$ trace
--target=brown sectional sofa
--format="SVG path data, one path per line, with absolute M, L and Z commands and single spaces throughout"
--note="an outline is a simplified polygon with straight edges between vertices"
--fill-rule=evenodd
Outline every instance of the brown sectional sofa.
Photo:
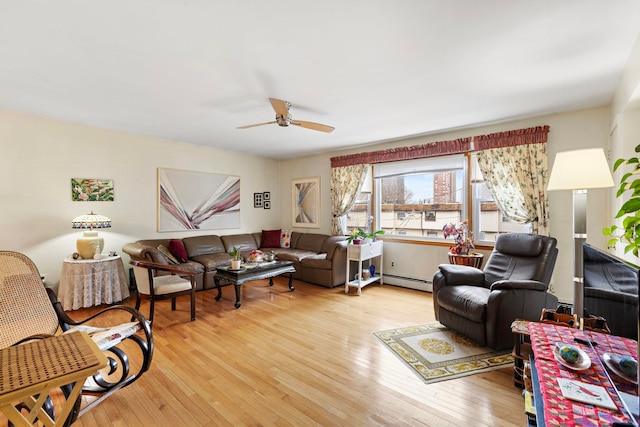
M 252 250 L 257 249 L 276 253 L 278 260 L 292 261 L 296 270 L 293 278 L 330 288 L 344 284 L 346 275 L 346 236 L 331 236 L 322 234 L 291 232 L 291 244 L 289 248 L 261 248 L 262 232 L 230 235 L 211 235 L 188 237 L 181 239 L 188 256 L 187 262 L 179 264 L 179 268 L 197 272 L 196 281 L 197 291 L 215 288 L 214 279 L 216 267 L 229 264 L 231 259 L 228 253 L 234 245 L 239 247 L 242 255 L 247 256 Z M 146 260 L 166 264 L 170 263 L 158 248 L 159 244 L 168 247 L 170 238 L 162 239 L 139 240 L 133 243 L 127 243 L 122 250 L 135 260 Z

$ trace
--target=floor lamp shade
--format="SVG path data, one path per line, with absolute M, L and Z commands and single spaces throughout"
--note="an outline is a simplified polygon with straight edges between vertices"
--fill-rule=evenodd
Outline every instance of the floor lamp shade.
M 77 229 L 85 229 L 82 236 L 76 242 L 77 253 L 84 259 L 90 259 L 100 255 L 104 247 L 104 240 L 94 229 L 111 227 L 111 221 L 108 217 L 91 212 L 90 214 L 78 216 L 72 220 L 72 228 Z
M 570 190 L 589 189 L 613 187 L 614 183 L 604 151 L 600 148 L 561 152 L 557 153 L 555 159 L 549 180 L 547 190 L 551 191 L 556 190 Z
M 556 154 L 547 189 L 548 191 L 559 190 L 572 190 L 572 200 L 574 216 L 572 243 L 574 250 L 574 313 L 581 319 L 583 315 L 583 286 L 580 279 L 576 273 L 576 260 L 581 258 L 576 256 L 576 247 L 574 239 L 576 235 L 575 222 L 575 199 L 573 190 L 583 190 L 612 187 L 614 186 L 612 175 L 603 149 L 598 148 L 594 149 L 586 149 L 562 152 Z

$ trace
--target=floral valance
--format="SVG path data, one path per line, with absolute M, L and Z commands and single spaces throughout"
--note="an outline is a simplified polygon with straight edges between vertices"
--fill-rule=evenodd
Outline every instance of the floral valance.
M 474 152 L 494 148 L 501 148 L 527 144 L 534 144 L 546 142 L 549 130 L 549 125 L 513 130 L 446 141 L 433 142 L 425 144 L 406 147 L 400 147 L 370 152 L 350 154 L 331 158 L 331 167 L 341 167 L 360 164 L 372 164 L 415 159 L 462 153 L 471 151 L 471 144 L 473 140 Z
M 509 131 L 476 136 L 473 137 L 474 146 L 474 150 L 478 151 L 495 148 L 500 148 L 511 147 L 519 145 L 532 144 L 547 142 L 547 138 L 549 130 L 549 125 L 541 126 L 523 129 L 513 130 Z
M 430 157 L 468 152 L 470 149 L 471 138 L 461 138 L 455 140 L 435 142 L 420 145 L 405 147 L 400 147 L 363 153 L 359 153 L 335 157 L 331 157 L 331 166 L 335 168 L 359 164 L 371 164 L 395 161 L 416 159 Z

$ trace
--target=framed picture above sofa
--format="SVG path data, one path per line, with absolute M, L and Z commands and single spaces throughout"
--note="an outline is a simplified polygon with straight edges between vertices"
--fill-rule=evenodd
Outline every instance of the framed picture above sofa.
M 292 222 L 294 227 L 299 227 L 320 228 L 319 220 L 320 216 L 320 177 L 309 177 L 305 178 L 292 179 Z
M 158 232 L 236 228 L 240 227 L 240 177 L 238 176 L 162 168 L 158 168 Z

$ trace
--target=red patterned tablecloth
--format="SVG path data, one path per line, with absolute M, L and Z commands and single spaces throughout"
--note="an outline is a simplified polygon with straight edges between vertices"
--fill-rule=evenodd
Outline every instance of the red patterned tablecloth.
M 590 346 L 576 343 L 573 338 L 590 339 L 598 343 L 597 349 L 599 354 L 608 353 L 624 355 L 635 355 L 637 351 L 637 341 L 616 336 L 585 331 L 558 325 L 532 322 L 527 325 L 530 335 L 544 408 L 545 425 L 552 426 L 609 426 L 616 421 L 629 421 L 628 417 L 620 411 L 623 406 L 606 374 L 605 369 Z M 564 397 L 557 381 L 559 377 L 580 381 L 604 387 L 620 410 L 614 410 L 570 400 Z M 552 351 L 557 341 L 576 346 L 587 352 L 592 361 L 591 367 L 581 371 L 576 371 L 566 368 L 556 361 Z M 618 390 L 637 395 L 637 385 L 621 380 L 616 382 Z

